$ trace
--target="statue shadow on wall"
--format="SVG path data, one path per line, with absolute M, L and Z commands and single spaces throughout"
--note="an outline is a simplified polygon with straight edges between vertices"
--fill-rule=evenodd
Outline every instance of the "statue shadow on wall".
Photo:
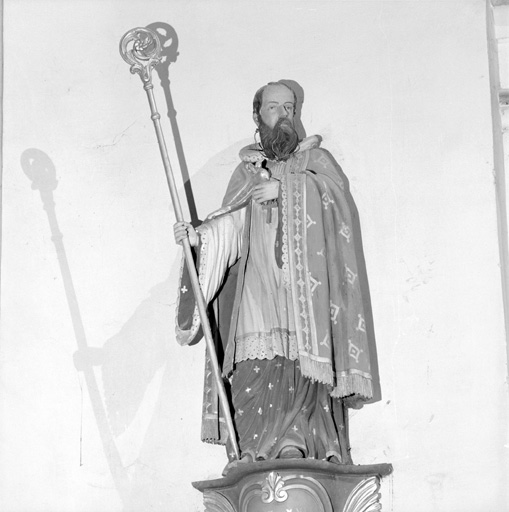
M 181 367 L 178 357 L 171 358 L 172 352 L 184 350 L 175 343 L 172 311 L 175 307 L 176 291 L 170 284 L 175 283 L 180 267 L 180 257 L 171 263 L 168 278 L 152 287 L 124 324 L 115 335 L 105 341 L 102 347 L 91 346 L 88 341 L 64 243 L 64 237 L 60 229 L 56 209 L 55 194 L 58 184 L 54 163 L 46 153 L 36 148 L 29 148 L 23 152 L 20 159 L 23 172 L 30 179 L 32 190 L 38 190 L 48 219 L 51 238 L 54 244 L 75 337 L 76 351 L 73 358 L 74 366 L 84 377 L 107 463 L 124 510 L 134 512 L 148 507 L 156 511 L 170 510 L 174 504 L 168 490 L 167 469 L 179 463 L 174 450 L 182 433 L 168 430 L 175 415 L 174 403 L 175 389 L 174 377 Z M 211 171 L 217 176 L 217 169 L 230 173 L 241 147 L 247 144 L 244 140 L 213 157 L 197 174 L 197 179 L 206 182 Z M 156 396 L 149 408 L 142 409 L 147 399 L 147 391 L 150 385 L 155 386 L 152 395 Z M 138 425 L 141 416 L 147 415 L 142 425 Z M 101 380 L 96 379 L 96 369 L 100 372 Z
M 279 82 L 283 83 L 292 89 L 295 93 L 297 99 L 297 103 L 295 108 L 294 121 L 294 126 L 297 132 L 300 140 L 306 138 L 306 132 L 301 120 L 301 116 L 304 99 L 304 91 L 301 85 L 297 82 L 293 80 L 289 79 L 280 79 Z
M 35 148 L 29 148 L 22 153 L 20 161 L 23 172 L 30 179 L 32 190 L 38 190 L 46 213 L 62 279 L 77 349 L 73 357 L 74 367 L 83 375 L 107 463 L 117 492 L 125 511 L 136 511 L 148 505 L 154 510 L 170 510 L 172 505 L 171 498 L 164 489 L 169 482 L 158 482 L 160 461 L 152 468 L 154 443 L 164 446 L 161 455 L 168 464 L 172 460 L 164 449 L 165 441 L 169 436 L 166 412 L 171 406 L 172 383 L 170 377 L 178 365 L 178 360 L 172 366 L 168 357 L 168 347 L 173 329 L 168 309 L 171 296 L 176 297 L 167 280 L 153 287 L 146 299 L 141 302 L 128 320 L 115 336 L 107 340 L 101 348 L 90 346 L 83 321 L 64 242 L 64 236 L 59 227 L 54 193 L 58 185 L 55 167 L 50 157 L 44 152 Z M 148 388 L 159 370 L 163 370 L 161 388 L 145 433 L 138 427 L 135 432 L 140 439 L 136 439 L 136 453 L 119 440 L 136 419 Z M 170 275 L 178 272 L 178 262 L 174 262 Z M 96 378 L 95 368 L 100 369 L 101 381 Z M 156 503 L 161 504 L 161 508 L 154 508 Z

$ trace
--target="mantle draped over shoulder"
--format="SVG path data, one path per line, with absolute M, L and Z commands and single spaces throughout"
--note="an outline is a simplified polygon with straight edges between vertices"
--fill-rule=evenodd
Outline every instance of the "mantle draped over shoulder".
M 376 371 L 376 354 L 367 291 L 362 285 L 363 273 L 362 249 L 356 231 L 347 183 L 338 165 L 326 150 L 313 147 L 296 152 L 286 163 L 282 174 L 278 204 L 278 234 L 274 250 L 291 300 L 301 372 L 306 378 L 328 385 L 331 397 L 348 399 L 351 404 L 373 400 L 378 385 Z M 243 276 L 250 243 L 250 201 L 253 187 L 261 182 L 260 167 L 253 165 L 253 158 L 245 158 L 232 175 L 221 209 L 211 214 L 199 228 L 200 242 L 197 252 L 199 279 L 206 301 L 214 301 L 216 322 L 220 333 L 219 354 L 224 354 L 222 365 L 224 377 L 230 376 L 235 366 L 235 336 L 239 304 L 242 294 Z M 183 262 L 177 313 L 177 340 L 182 344 L 189 344 L 199 333 L 200 321 L 186 268 Z M 218 408 L 215 387 L 210 371 L 206 368 L 203 439 L 214 442 L 224 442 L 224 432 L 217 420 Z M 216 428 L 205 427 L 207 419 L 215 421 Z

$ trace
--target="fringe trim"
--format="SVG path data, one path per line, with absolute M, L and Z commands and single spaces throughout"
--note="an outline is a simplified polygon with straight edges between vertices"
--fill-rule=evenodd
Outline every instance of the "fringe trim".
M 202 420 L 201 438 L 202 442 L 219 445 L 225 445 L 228 437 L 227 429 L 225 423 L 218 418 L 214 420 Z
M 202 442 L 209 444 L 225 446 L 226 444 L 226 442 L 212 438 L 206 438 L 202 437 Z
M 300 357 L 300 367 L 302 375 L 312 380 L 328 385 L 333 386 L 334 382 L 334 376 L 331 362 L 319 362 L 301 354 Z
M 357 374 L 351 374 L 338 377 L 337 383 L 332 392 L 330 393 L 333 398 L 341 398 L 353 395 L 359 395 L 366 399 L 371 399 L 373 396 L 373 388 L 371 379 L 365 377 Z

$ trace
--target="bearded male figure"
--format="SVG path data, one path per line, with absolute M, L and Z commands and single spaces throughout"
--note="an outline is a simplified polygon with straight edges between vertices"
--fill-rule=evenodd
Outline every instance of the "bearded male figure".
M 322 138 L 315 136 L 300 140 L 294 126 L 296 95 L 290 87 L 281 82 L 273 82 L 258 90 L 253 101 L 253 117 L 260 133 L 260 143 L 246 147 L 240 153 L 241 162 L 233 173 L 221 208 L 209 215 L 204 223 L 195 230 L 188 222 L 176 223 L 174 229 L 177 244 L 187 237 L 195 251 L 200 284 L 206 300 L 212 304 L 219 337 L 218 351 L 222 361 L 223 376 L 230 382 L 235 425 L 242 461 L 307 457 L 345 464 L 351 463 L 348 435 L 348 407 L 357 407 L 373 399 L 374 380 L 374 341 L 366 324 L 365 302 L 359 276 L 359 248 L 354 235 L 347 186 L 339 167 L 329 153 L 319 147 Z M 177 338 L 180 344 L 188 344 L 199 335 L 200 321 L 186 268 L 183 263 L 177 312 Z M 227 444 L 226 434 L 211 373 L 206 367 L 202 435 L 204 441 Z

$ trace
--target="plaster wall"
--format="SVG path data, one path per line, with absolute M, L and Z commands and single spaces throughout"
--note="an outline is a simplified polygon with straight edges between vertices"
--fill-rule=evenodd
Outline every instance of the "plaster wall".
M 127 30 L 155 22 L 169 23 L 177 33 L 179 57 L 170 67 L 171 91 L 199 218 L 218 206 L 241 147 L 252 140 L 251 101 L 257 87 L 283 77 L 297 81 L 306 93 L 301 119 L 308 134 L 319 133 L 347 174 L 359 209 L 377 339 L 383 399 L 351 414 L 351 438 L 355 463 L 392 462 L 395 473 L 382 486 L 384 511 L 507 511 L 507 361 L 498 248 L 484 1 L 283 1 L 261 2 L 121 0 L 53 1 L 4 0 L 4 124 L 1 298 L 2 314 L 0 422 L 0 510 L 7 512 L 88 512 L 202 510 L 201 497 L 189 482 L 219 476 L 226 461 L 222 448 L 199 443 L 204 345 L 182 348 L 175 343 L 173 323 L 180 252 L 171 240 L 174 218 L 142 84 L 118 55 L 118 41 Z M 175 172 L 179 158 L 165 114 L 165 101 L 155 77 L 157 99 Z M 38 178 L 45 195 L 32 188 L 31 178 Z

